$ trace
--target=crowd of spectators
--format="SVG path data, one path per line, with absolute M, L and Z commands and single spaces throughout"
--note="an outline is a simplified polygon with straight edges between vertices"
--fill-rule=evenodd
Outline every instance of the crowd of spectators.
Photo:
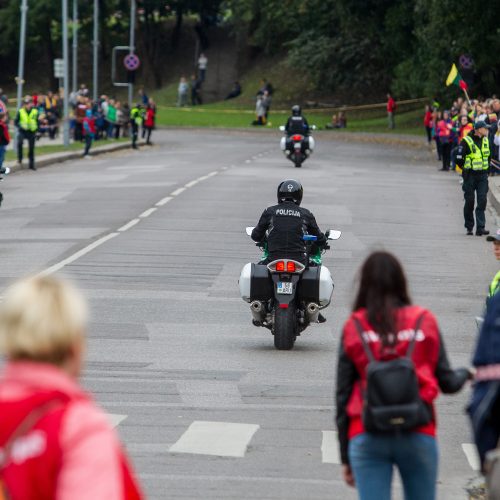
M 489 136 L 491 155 L 492 175 L 500 171 L 499 155 L 500 137 L 499 121 L 500 117 L 500 100 L 495 95 L 490 98 L 473 99 L 469 101 L 461 97 L 457 98 L 449 109 L 442 109 L 438 100 L 434 99 L 432 103 L 425 106 L 424 125 L 429 145 L 434 142 L 438 161 L 442 162 L 441 171 L 455 170 L 456 164 L 456 153 L 461 140 L 473 130 L 473 125 L 476 120 L 484 120 L 489 126 Z

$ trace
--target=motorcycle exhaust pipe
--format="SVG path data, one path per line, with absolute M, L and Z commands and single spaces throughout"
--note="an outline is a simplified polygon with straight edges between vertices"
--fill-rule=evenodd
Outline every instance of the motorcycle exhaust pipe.
M 251 312 L 252 314 L 253 320 L 260 323 L 264 321 L 265 315 L 265 311 L 262 302 L 255 300 L 250 305 Z
M 318 322 L 320 311 L 318 304 L 314 303 L 309 303 L 306 309 L 307 316 L 310 323 L 314 323 Z

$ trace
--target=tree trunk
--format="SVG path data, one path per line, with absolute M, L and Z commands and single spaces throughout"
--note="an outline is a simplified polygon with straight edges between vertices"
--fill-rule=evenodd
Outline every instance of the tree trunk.
M 171 38 L 171 46 L 174 51 L 177 49 L 180 39 L 183 21 L 183 7 L 179 6 L 176 11 L 176 23 L 173 30 Z
M 45 65 L 47 82 L 50 90 L 58 90 L 58 80 L 55 78 L 53 70 L 53 62 L 55 58 L 55 53 L 52 39 L 51 34 L 51 19 L 47 18 L 44 24 L 44 28 L 45 34 L 44 39 L 46 63 Z

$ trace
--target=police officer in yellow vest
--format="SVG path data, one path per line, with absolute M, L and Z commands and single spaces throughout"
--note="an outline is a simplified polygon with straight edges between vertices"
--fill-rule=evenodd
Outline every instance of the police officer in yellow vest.
M 495 275 L 489 287 L 488 291 L 487 304 L 494 295 L 500 291 L 500 270 Z M 487 240 L 494 243 L 493 248 L 494 254 L 497 261 L 500 261 L 500 229 L 493 235 L 487 236 Z
M 27 139 L 29 148 L 29 169 L 36 170 L 34 158 L 34 152 L 36 135 L 38 128 L 38 111 L 33 105 L 31 97 L 27 96 L 24 100 L 23 106 L 19 110 L 15 119 L 15 124 L 18 129 L 18 163 L 22 165 L 23 153 L 23 144 L 25 139 Z
M 464 211 L 465 227 L 467 231 L 467 235 L 472 235 L 474 226 L 474 206 L 477 193 L 477 202 L 475 211 L 476 227 L 476 236 L 488 235 L 489 231 L 485 229 L 485 212 L 487 201 L 489 164 L 491 155 L 488 137 L 489 125 L 483 120 L 479 120 L 474 123 L 474 130 L 467 136 L 463 138 L 458 148 L 457 155 L 457 163 L 462 169 L 464 200 Z
M 134 149 L 138 149 L 136 142 L 138 137 L 139 129 L 143 122 L 143 111 L 141 103 L 137 103 L 136 106 L 131 109 L 130 116 L 130 120 L 132 132 L 132 146 Z

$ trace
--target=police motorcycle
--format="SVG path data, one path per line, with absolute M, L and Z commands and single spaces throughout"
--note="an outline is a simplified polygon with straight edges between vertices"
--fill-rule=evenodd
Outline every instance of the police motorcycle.
M 281 138 L 280 146 L 283 152 L 288 159 L 293 162 L 296 168 L 300 168 L 302 164 L 311 154 L 314 149 L 315 143 L 314 139 L 311 135 L 305 136 L 302 134 L 293 134 L 289 136 L 287 134 L 284 126 L 279 126 L 280 131 L 284 132 L 284 137 Z M 316 130 L 316 125 L 311 125 L 309 130 Z
M 316 236 L 306 234 L 302 237 L 306 243 L 309 265 L 307 266 L 297 261 L 289 259 L 277 259 L 266 265 L 249 263 L 243 267 L 239 280 L 240 295 L 244 301 L 250 304 L 253 326 L 268 328 L 273 334 L 275 348 L 279 350 L 289 350 L 293 348 L 296 339 L 310 324 L 320 322 L 320 311 L 330 304 L 334 286 L 331 274 L 327 267 L 322 264 L 321 254 L 331 247 L 327 244 L 322 250 L 315 244 Z M 325 234 L 328 240 L 338 240 L 342 231 L 328 230 Z M 264 252 L 263 259 L 267 258 L 266 243 L 256 243 Z M 251 236 L 253 227 L 246 227 L 246 234 Z

